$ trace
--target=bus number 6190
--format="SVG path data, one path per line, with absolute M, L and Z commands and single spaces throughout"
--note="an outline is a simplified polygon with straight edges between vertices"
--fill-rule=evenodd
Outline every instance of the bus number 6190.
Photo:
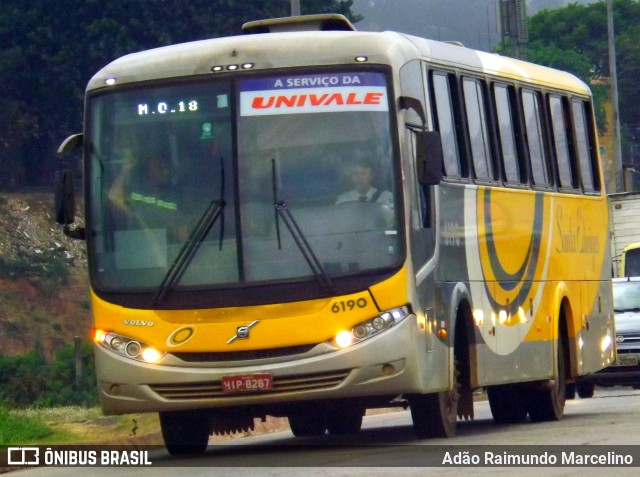
M 356 300 L 351 300 L 335 302 L 332 306 L 330 310 L 334 313 L 338 313 L 342 312 L 351 311 L 357 308 L 364 308 L 369 304 L 365 298 L 360 298 Z

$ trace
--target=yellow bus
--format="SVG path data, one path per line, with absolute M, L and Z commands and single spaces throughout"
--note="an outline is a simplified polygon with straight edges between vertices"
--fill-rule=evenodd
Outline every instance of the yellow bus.
M 158 412 L 166 446 L 171 453 L 204 452 L 210 435 L 252 429 L 256 417 L 287 416 L 294 436 L 356 433 L 368 408 L 409 407 L 417 436 L 454 436 L 457 418 L 473 418 L 473 391 L 486 388 L 495 422 L 559 420 L 568 394 L 592 395 L 593 387 L 579 379 L 614 362 L 607 204 L 599 161 L 590 90 L 571 74 L 455 45 L 391 32 L 357 32 L 344 16 L 320 15 L 246 23 L 243 35 L 176 45 L 128 55 L 107 65 L 90 80 L 86 92 L 84 133 L 69 138 L 59 147 L 62 154 L 82 144 L 84 161 L 85 226 L 74 228 L 70 175 L 62 175 L 56 214 L 70 235 L 87 238 L 98 389 L 104 413 Z

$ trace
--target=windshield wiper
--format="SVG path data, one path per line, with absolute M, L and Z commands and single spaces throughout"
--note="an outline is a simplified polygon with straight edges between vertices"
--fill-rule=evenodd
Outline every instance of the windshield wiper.
M 289 231 L 293 239 L 309 266 L 314 276 L 323 288 L 333 289 L 333 285 L 331 281 L 302 231 L 290 211 L 286 202 L 278 199 L 276 164 L 275 159 L 272 159 L 272 179 L 273 201 L 275 216 L 278 250 L 282 249 L 280 229 L 280 218 L 282 220 Z
M 224 209 L 226 205 L 225 196 L 225 186 L 224 161 L 221 157 L 221 191 L 219 199 L 211 201 L 207 208 L 196 224 L 189 237 L 182 247 L 163 279 L 158 289 L 154 299 L 154 305 L 160 304 L 171 290 L 180 280 L 191 263 L 201 244 L 215 223 L 221 218 L 219 250 L 222 250 L 222 245 L 224 230 Z

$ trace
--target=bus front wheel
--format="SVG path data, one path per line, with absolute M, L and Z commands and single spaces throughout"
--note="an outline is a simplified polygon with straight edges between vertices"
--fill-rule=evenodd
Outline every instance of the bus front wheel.
M 210 428 L 210 423 L 209 416 L 206 412 L 196 411 L 176 411 L 174 412 L 161 412 L 159 415 L 162 434 L 165 445 L 168 451 L 171 455 L 191 455 L 204 453 L 208 444 Z
M 455 434 L 457 418 L 457 402 L 458 400 L 456 388 L 450 391 L 446 391 L 435 393 L 414 395 L 409 397 L 409 401 L 413 426 L 419 438 L 426 438 L 453 437 Z

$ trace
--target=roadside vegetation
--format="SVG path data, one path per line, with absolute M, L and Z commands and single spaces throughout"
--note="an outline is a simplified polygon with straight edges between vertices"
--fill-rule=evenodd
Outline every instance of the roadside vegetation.
M 590 85 L 594 96 L 598 129 L 602 132 L 607 130 L 604 104 L 609 102 L 609 59 L 607 35 L 607 8 L 604 0 L 585 4 L 572 3 L 563 8 L 541 10 L 528 18 L 529 40 L 526 50 L 526 59 L 532 62 L 571 72 Z M 640 147 L 640 110 L 637 106 L 640 99 L 640 84 L 637 80 L 640 70 L 640 0 L 615 0 L 613 6 L 616 40 L 616 55 L 618 79 L 620 118 L 622 130 L 622 144 L 623 163 L 633 163 L 634 152 Z M 514 55 L 511 47 L 503 43 L 496 50 L 500 55 Z
M 50 362 L 46 360 L 41 350 L 36 349 L 25 354 L 11 357 L 0 357 L 0 402 L 10 408 L 46 407 L 55 406 L 67 406 L 74 405 L 88 407 L 97 405 L 96 389 L 94 372 L 93 357 L 90 343 L 86 342 L 80 346 L 79 355 L 81 373 L 77 380 L 75 374 L 76 366 L 74 345 L 68 345 L 55 352 L 55 359 Z
M 32 418 L 12 412 L 4 407 L 0 406 L 0 445 L 28 444 L 42 441 L 53 434 L 52 429 L 45 424 L 42 420 Z
M 26 354 L 12 357 L 0 357 L 0 445 L 10 445 L 82 443 L 108 443 L 119 444 L 132 442 L 154 444 L 160 443 L 158 418 L 155 414 L 118 416 L 103 416 L 98 406 L 91 344 L 87 342 L 80 347 L 81 374 L 77 380 L 75 374 L 76 365 L 74 345 L 69 345 L 57 350 L 54 361 L 47 361 L 39 348 Z
M 79 406 L 70 406 L 47 408 L 9 409 L 0 405 L 0 445 L 63 444 L 82 443 L 121 444 L 133 443 L 140 444 L 161 444 L 161 439 L 157 414 L 140 414 L 121 416 L 103 416 L 100 409 L 96 407 L 86 408 Z

